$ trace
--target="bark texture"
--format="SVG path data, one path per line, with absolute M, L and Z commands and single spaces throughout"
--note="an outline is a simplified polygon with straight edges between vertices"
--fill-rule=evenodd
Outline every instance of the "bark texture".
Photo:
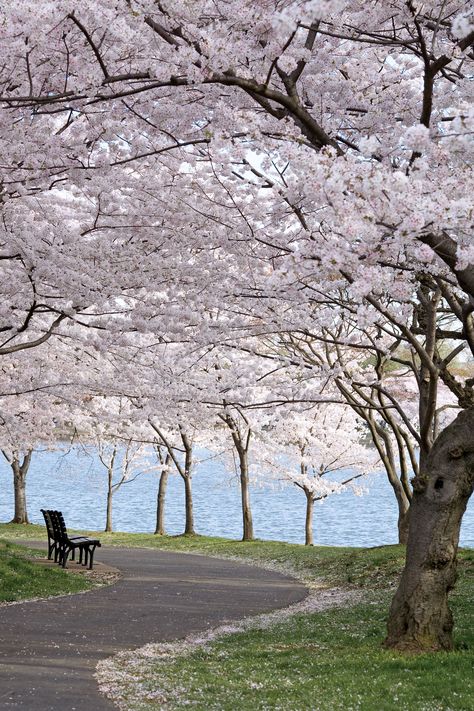
M 241 496 L 243 523 L 243 530 L 242 541 L 250 541 L 254 539 L 253 521 L 252 516 L 250 500 L 249 481 L 248 452 L 243 448 L 238 448 L 239 461 L 240 465 L 240 474 Z
M 184 482 L 185 492 L 185 529 L 184 533 L 188 535 L 195 535 L 193 504 L 192 482 L 193 462 L 193 447 L 192 442 L 180 425 L 180 434 L 185 453 L 184 471 L 182 467 L 178 468 L 178 470 Z
M 239 413 L 243 426 L 241 429 L 235 418 L 227 410 L 224 414 L 219 415 L 220 419 L 229 427 L 234 445 L 238 455 L 239 463 L 243 528 L 242 541 L 249 541 L 254 540 L 253 520 L 252 516 L 249 483 L 249 449 L 252 432 L 249 422 L 242 412 Z
M 164 467 L 160 475 L 157 497 L 156 526 L 154 534 L 158 535 L 165 535 L 165 507 L 166 493 L 169 475 L 169 467 L 171 460 L 169 453 L 168 453 L 165 460 Z
M 113 492 L 113 470 L 111 467 L 108 471 L 108 487 L 107 492 L 106 515 L 106 523 L 105 527 L 104 532 L 112 532 L 112 522 Z
M 310 490 L 304 489 L 306 497 L 306 507 L 305 530 L 305 545 L 310 546 L 314 545 L 313 536 L 313 524 L 314 502 L 314 495 Z
M 409 531 L 410 509 L 410 505 L 409 501 L 406 508 L 401 506 L 399 501 L 398 504 L 398 542 L 403 545 L 407 545 L 408 541 Z
M 412 501 L 406 563 L 399 586 L 392 603 L 388 623 L 388 633 L 384 646 L 410 652 L 420 652 L 452 649 L 453 618 L 448 605 L 448 595 L 456 580 L 456 562 L 461 520 L 474 487 L 474 408 L 462 412 L 437 438 L 419 473 L 413 481 L 414 492 Z
M 187 535 L 195 535 L 194 522 L 193 504 L 192 485 L 192 477 L 190 473 L 188 476 L 184 477 L 185 495 L 185 529 L 184 533 Z

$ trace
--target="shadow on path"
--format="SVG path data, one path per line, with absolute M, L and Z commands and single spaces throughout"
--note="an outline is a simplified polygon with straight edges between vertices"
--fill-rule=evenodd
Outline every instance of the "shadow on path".
M 107 548 L 97 552 L 101 562 L 121 569 L 123 576 L 117 584 L 82 594 L 47 600 L 0 607 L 0 710 L 43 711 L 110 711 L 116 707 L 99 693 L 93 675 L 98 661 L 121 650 L 142 646 L 147 643 L 181 638 L 191 633 L 214 627 L 224 622 L 290 605 L 304 598 L 308 592 L 304 586 L 287 576 L 238 563 L 191 554 L 172 553 L 146 549 Z

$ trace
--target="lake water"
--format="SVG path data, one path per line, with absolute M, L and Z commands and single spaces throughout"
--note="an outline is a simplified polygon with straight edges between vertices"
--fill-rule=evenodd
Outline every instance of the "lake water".
M 48 452 L 35 454 L 27 478 L 27 496 L 29 517 L 32 523 L 43 523 L 40 508 L 61 509 L 70 528 L 101 530 L 105 526 L 106 476 L 96 461 L 73 450 L 68 453 Z M 375 546 L 397 542 L 397 509 L 391 489 L 384 474 L 375 474 L 364 480 L 368 493 L 361 497 L 348 492 L 330 497 L 315 506 L 314 527 L 316 544 L 347 546 Z M 237 539 L 241 536 L 240 492 L 237 479 L 227 474 L 217 462 L 211 460 L 201 464 L 193 479 L 195 526 L 198 533 Z M 255 534 L 257 538 L 304 543 L 305 495 L 294 486 L 280 486 L 270 488 L 253 486 L 251 492 Z M 113 526 L 116 531 L 154 532 L 158 478 L 156 474 L 147 473 L 121 487 L 114 496 Z M 169 478 L 166 507 L 166 528 L 169 535 L 182 533 L 184 526 L 184 503 L 183 482 L 179 476 L 174 475 Z M 5 522 L 13 518 L 13 497 L 11 468 L 3 460 L 0 464 L 0 521 Z M 474 547 L 474 500 L 470 500 L 461 531 L 461 545 Z

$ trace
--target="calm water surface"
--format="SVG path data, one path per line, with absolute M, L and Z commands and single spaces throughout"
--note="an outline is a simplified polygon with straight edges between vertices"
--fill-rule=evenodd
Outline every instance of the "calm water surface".
M 97 461 L 72 450 L 68 453 L 48 452 L 35 454 L 27 478 L 27 496 L 29 516 L 32 523 L 43 523 L 40 508 L 62 509 L 70 528 L 101 530 L 105 526 L 106 474 Z M 316 544 L 348 546 L 375 546 L 397 542 L 397 509 L 391 489 L 384 475 L 378 474 L 367 478 L 365 485 L 369 492 L 361 497 L 349 492 L 333 496 L 315 506 L 314 525 Z M 237 479 L 225 472 L 222 466 L 211 460 L 201 464 L 193 478 L 195 521 L 197 533 L 238 539 L 241 535 L 240 493 Z M 270 488 L 253 486 L 251 492 L 255 534 L 257 538 L 304 543 L 305 496 L 296 486 L 278 486 Z M 154 532 L 158 478 L 154 473 L 145 473 L 133 481 L 125 484 L 114 495 L 113 526 L 116 531 Z M 169 478 L 166 508 L 166 527 L 169 534 L 182 533 L 184 526 L 184 506 L 183 483 L 179 476 L 174 475 Z M 9 521 L 13 515 L 12 471 L 4 461 L 0 463 L 0 522 Z M 461 534 L 461 545 L 474 547 L 474 501 L 471 501 L 464 518 Z

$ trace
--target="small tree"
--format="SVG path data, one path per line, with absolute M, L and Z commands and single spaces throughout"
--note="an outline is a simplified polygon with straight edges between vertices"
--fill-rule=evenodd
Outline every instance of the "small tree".
M 305 545 L 314 545 L 313 527 L 314 505 L 317 501 L 323 501 L 330 495 L 340 493 L 350 488 L 357 494 L 362 494 L 362 489 L 354 485 L 355 481 L 374 469 L 378 460 L 375 450 L 364 445 L 362 441 L 364 434 L 360 421 L 349 408 L 342 405 L 320 405 L 312 410 L 310 414 L 287 412 L 277 418 L 273 417 L 270 424 L 262 430 L 267 446 L 266 460 L 275 473 L 304 492 L 306 499 L 305 534 Z
M 105 532 L 113 532 L 112 518 L 113 498 L 114 494 L 126 483 L 130 483 L 136 480 L 143 472 L 143 468 L 140 466 L 141 462 L 137 461 L 142 453 L 142 445 L 129 440 L 123 444 L 117 441 L 108 442 L 99 440 L 96 445 L 98 458 L 107 472 L 107 495 Z
M 47 448 L 53 448 L 60 437 L 61 427 L 70 410 L 46 392 L 42 392 L 36 380 L 37 372 L 31 377 L 32 393 L 2 397 L 2 420 L 0 430 L 0 450 L 11 468 L 13 476 L 14 508 L 12 523 L 29 523 L 27 504 L 26 486 L 27 476 L 34 453 Z M 20 364 L 25 365 L 25 357 L 22 353 L 13 366 L 14 372 Z M 7 375 L 11 375 L 11 370 Z

